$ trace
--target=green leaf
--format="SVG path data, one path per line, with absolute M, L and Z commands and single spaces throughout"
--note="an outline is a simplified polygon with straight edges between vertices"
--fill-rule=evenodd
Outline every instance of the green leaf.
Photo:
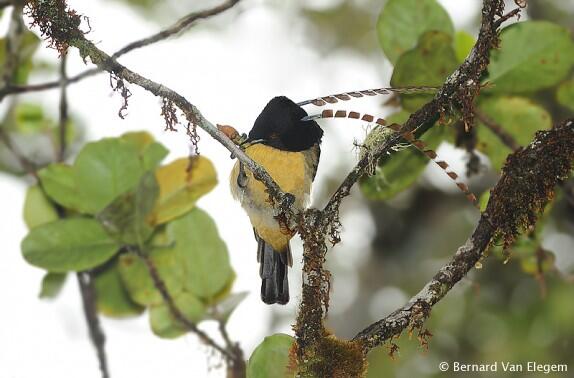
M 428 157 L 410 145 L 406 145 L 405 149 L 393 153 L 387 158 L 381 160 L 373 176 L 362 178 L 360 187 L 363 193 L 367 198 L 374 200 L 386 200 L 392 198 L 415 183 L 418 178 L 422 173 L 429 162 Z M 436 149 L 440 143 L 444 138 L 446 131 L 444 126 L 439 125 L 435 125 L 432 129 L 425 133 L 421 139 L 432 149 Z M 409 113 L 404 111 L 390 115 L 387 119 L 389 123 L 397 123 L 402 124 L 408 119 Z
M 462 63 L 466 58 L 472 49 L 476 41 L 475 37 L 464 31 L 457 31 L 455 35 L 455 52 L 458 63 Z
M 492 51 L 487 80 L 495 85 L 487 90 L 490 92 L 503 93 L 511 93 L 530 92 L 551 87 L 565 78 L 574 63 L 574 45 L 570 33 L 567 29 L 546 21 L 528 21 L 514 24 L 504 29 L 501 33 L 501 48 Z
M 131 133 L 118 138 L 107 138 L 96 142 L 88 143 L 80 152 L 73 166 L 61 164 L 52 164 L 40 172 L 40 177 L 48 195 L 56 202 L 69 209 L 88 214 L 95 214 L 102 210 L 121 195 L 135 188 L 146 171 L 145 167 L 153 169 L 165 155 L 166 151 L 160 144 L 147 139 L 152 137 L 145 133 Z
M 385 54 L 391 63 L 395 64 L 403 53 L 415 47 L 420 38 L 425 32 L 432 31 L 440 31 L 451 36 L 454 34 L 454 28 L 451 20 L 447 12 L 434 0 L 389 0 L 386 4 L 378 18 L 377 25 L 377 32 L 380 44 Z
M 193 293 L 202 299 L 211 302 L 228 284 L 234 274 L 229 262 L 227 247 L 219 235 L 215 223 L 207 213 L 195 207 L 191 212 L 167 224 L 167 232 L 169 237 L 175 244 L 175 249 L 185 270 L 185 277 L 184 286 L 186 290 Z
M 117 2 L 125 3 L 131 8 L 139 8 L 139 10 L 150 12 L 156 9 L 157 5 L 161 3 L 154 0 L 114 0 Z
M 94 275 L 94 286 L 96 293 L 98 311 L 107 316 L 116 318 L 120 318 L 134 316 L 141 314 L 145 308 L 132 301 L 128 293 L 121 280 L 117 260 L 112 265 L 108 266 Z
M 41 286 L 41 290 L 38 296 L 43 299 L 52 299 L 56 297 L 60 292 L 66 280 L 67 274 L 65 273 L 61 273 L 47 272 L 44 276 L 42 280 Z
M 216 305 L 215 310 L 215 314 L 214 318 L 223 322 L 226 323 L 229 319 L 231 315 L 243 300 L 248 296 L 249 292 L 238 292 L 240 293 L 235 293 L 228 296 Z
M 543 251 L 543 255 L 537 256 L 536 251 L 539 247 L 539 243 L 538 245 L 533 245 L 530 253 L 526 256 L 520 256 L 520 265 L 523 272 L 537 276 L 542 273 L 547 273 L 556 268 L 556 260 L 555 255 L 551 252 L 547 251 Z
M 397 62 L 390 82 L 392 87 L 417 86 L 440 86 L 448 76 L 452 72 L 457 68 L 457 59 L 452 44 L 452 40 L 451 36 L 443 32 L 431 31 L 422 35 L 416 47 L 400 56 Z M 401 96 L 403 108 L 409 111 L 415 111 L 427 102 L 434 97 L 430 94 L 410 94 Z
M 153 333 L 160 337 L 170 339 L 178 337 L 188 332 L 187 327 L 176 319 L 172 314 L 167 304 L 164 303 L 151 306 L 149 311 L 150 323 Z M 189 293 L 183 292 L 173 298 L 174 304 L 181 312 L 186 319 L 194 323 L 200 322 L 204 317 L 206 310 L 202 302 L 196 297 Z
M 37 184 L 28 188 L 25 200 L 23 214 L 24 220 L 28 228 L 31 229 L 46 223 L 49 223 L 58 219 L 59 217 L 57 212 L 52 203 L 47 198 L 42 190 Z
M 556 96 L 558 103 L 574 112 L 574 79 L 571 79 L 564 82 L 558 87 L 557 91 Z
M 83 200 L 78 191 L 76 185 L 73 167 L 62 163 L 54 163 L 39 171 L 38 173 L 42 186 L 49 197 L 62 206 L 72 210 L 81 211 L 83 208 Z
M 188 172 L 189 158 L 181 158 L 159 168 L 156 172 L 156 177 L 160 187 L 160 196 L 155 209 L 153 217 L 155 224 L 161 224 L 174 219 L 188 212 L 194 208 L 197 201 L 200 197 L 212 190 L 217 183 L 216 173 L 213 165 L 210 160 L 202 156 L 194 158 L 192 167 L 190 172 Z
M 547 129 L 551 127 L 552 121 L 551 117 L 545 109 L 528 99 L 520 97 L 515 97 L 505 96 L 489 98 L 479 103 L 479 108 L 491 119 L 501 126 L 504 131 L 512 136 L 519 145 L 524 146 L 531 142 L 537 130 Z M 477 135 L 479 140 L 477 148 L 488 156 L 494 168 L 500 171 L 505 161 L 507 156 L 512 152 L 510 148 L 506 147 L 494 133 L 484 125 L 480 124 L 477 130 Z
M 144 169 L 148 170 L 155 169 L 164 158 L 168 155 L 169 151 L 164 146 L 157 142 L 153 142 L 145 148 L 142 152 L 142 160 Z
M 98 266 L 110 259 L 119 249 L 119 245 L 112 239 L 108 235 L 98 222 L 94 219 L 76 218 L 70 218 L 52 222 L 32 229 L 22 241 L 21 247 L 24 258 L 32 265 L 54 272 L 81 271 Z
M 143 166 L 139 158 L 138 149 L 134 144 L 118 138 L 106 138 L 99 141 L 87 144 L 78 155 L 74 165 L 75 180 L 78 190 L 82 195 L 83 200 L 82 207 L 87 213 L 94 214 L 101 210 L 112 202 L 115 198 L 136 186 L 144 172 Z
M 162 303 L 162 297 L 160 293 L 156 288 L 148 270 L 143 260 L 133 253 L 120 255 L 119 262 L 119 271 L 123 282 L 132 300 L 139 304 L 147 306 Z M 158 273 L 159 276 L 164 283 L 170 295 L 175 296 L 182 292 L 185 278 L 184 273 L 184 268 L 178 254 L 172 248 L 157 248 L 151 251 L 149 256 Z
M 26 84 L 29 74 L 33 67 L 32 61 L 32 57 L 40 44 L 40 39 L 32 32 L 28 30 L 24 30 L 21 38 L 20 45 L 18 49 L 18 65 L 15 74 L 12 78 L 13 84 L 21 85 Z M 4 71 L 6 56 L 6 39 L 2 38 L 0 41 L 0 76 L 4 77 Z
M 154 173 L 149 172 L 142 177 L 138 186 L 134 191 L 127 192 L 119 197 L 98 214 L 97 218 L 112 237 L 121 242 L 127 244 L 136 244 L 142 247 L 147 239 L 152 235 L 153 229 L 148 222 L 147 217 L 152 210 L 158 197 L 159 189 Z
M 265 338 L 262 343 L 258 345 L 249 359 L 247 367 L 247 378 L 255 378 L 284 377 L 288 376 L 289 353 L 290 349 L 295 341 L 293 337 L 285 334 L 275 334 Z
M 55 128 L 56 124 L 53 120 L 46 118 L 42 106 L 38 104 L 28 103 L 18 103 L 12 110 L 13 121 L 9 122 L 13 125 L 12 129 L 23 134 L 32 134 L 40 132 L 44 132 Z
M 166 157 L 169 152 L 163 145 L 155 141 L 152 135 L 144 131 L 139 132 L 129 132 L 122 135 L 120 139 L 133 143 L 137 148 L 142 159 L 144 170 L 150 170 L 155 169 L 160 162 Z
M 480 211 L 483 212 L 485 211 L 488 204 L 488 202 L 490 199 L 490 191 L 488 190 L 481 195 L 480 194 L 479 203 Z
M 55 140 L 52 134 L 56 128 L 56 123 L 51 119 L 46 117 L 41 107 L 37 104 L 25 103 L 16 103 L 9 106 L 1 122 L 1 127 L 10 139 L 11 143 L 21 156 L 32 163 L 37 167 L 41 167 L 52 162 L 56 153 Z M 0 142 L 0 168 L 11 173 L 25 173 L 25 168 L 22 164 L 4 144 Z

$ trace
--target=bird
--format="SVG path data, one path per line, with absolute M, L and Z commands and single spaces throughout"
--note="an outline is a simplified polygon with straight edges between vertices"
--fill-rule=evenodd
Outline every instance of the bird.
M 324 130 L 313 120 L 302 120 L 308 116 L 304 109 L 285 96 L 279 96 L 271 99 L 256 119 L 251 130 L 243 144 L 245 153 L 254 161 L 264 168 L 283 191 L 294 196 L 293 209 L 302 210 L 309 204 L 312 183 L 317 171 L 320 155 L 320 146 Z M 250 170 L 245 168 L 239 160 L 233 167 L 230 177 L 230 185 L 232 196 L 238 200 L 250 219 L 257 243 L 257 259 L 260 265 L 259 274 L 261 278 L 261 300 L 267 304 L 286 304 L 289 300 L 288 269 L 293 261 L 290 246 L 290 239 L 294 236 L 294 232 L 288 230 L 278 222 L 264 184 L 256 179 Z

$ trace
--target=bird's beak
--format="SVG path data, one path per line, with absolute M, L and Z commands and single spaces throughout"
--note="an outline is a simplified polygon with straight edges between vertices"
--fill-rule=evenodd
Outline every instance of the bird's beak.
M 301 121 L 309 121 L 322 118 L 321 114 L 315 114 L 313 115 L 309 115 L 302 118 Z
M 250 141 L 247 140 L 247 138 L 239 145 L 240 147 L 240 148 L 244 149 L 253 145 L 264 142 L 266 140 L 261 139 Z

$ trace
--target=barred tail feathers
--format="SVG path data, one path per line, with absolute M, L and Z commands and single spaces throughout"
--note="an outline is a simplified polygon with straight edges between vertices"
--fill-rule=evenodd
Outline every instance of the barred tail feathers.
M 442 160 L 438 160 L 438 156 L 435 151 L 429 149 L 424 142 L 416 138 L 411 131 L 403 131 L 401 125 L 397 124 L 388 125 L 385 119 L 375 117 L 369 114 L 363 114 L 354 111 L 340 110 L 324 109 L 321 113 L 308 116 L 304 118 L 313 119 L 340 118 L 345 118 L 359 120 L 369 122 L 373 122 L 382 127 L 387 127 L 402 136 L 408 142 L 424 154 L 444 171 L 454 182 L 459 189 L 474 206 L 479 208 L 478 202 L 476 197 L 469 189 L 467 185 L 459 180 L 459 175 L 450 169 L 448 163 Z

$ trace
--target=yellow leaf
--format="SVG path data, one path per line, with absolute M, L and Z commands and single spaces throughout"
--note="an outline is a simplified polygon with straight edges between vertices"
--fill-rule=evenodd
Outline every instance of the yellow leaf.
M 212 190 L 217 183 L 216 173 L 213 165 L 210 160 L 202 156 L 194 158 L 191 170 L 188 173 L 189 158 L 181 158 L 159 168 L 156 172 L 156 178 L 159 184 L 160 190 L 160 194 L 155 208 L 151 215 L 151 222 L 156 225 L 168 222 L 186 213 L 192 209 L 200 197 Z
M 137 145 L 142 147 L 142 148 L 147 146 L 155 141 L 154 137 L 149 133 L 145 131 L 139 131 L 135 132 L 129 132 L 125 133 L 120 137 L 123 139 L 134 143 Z

